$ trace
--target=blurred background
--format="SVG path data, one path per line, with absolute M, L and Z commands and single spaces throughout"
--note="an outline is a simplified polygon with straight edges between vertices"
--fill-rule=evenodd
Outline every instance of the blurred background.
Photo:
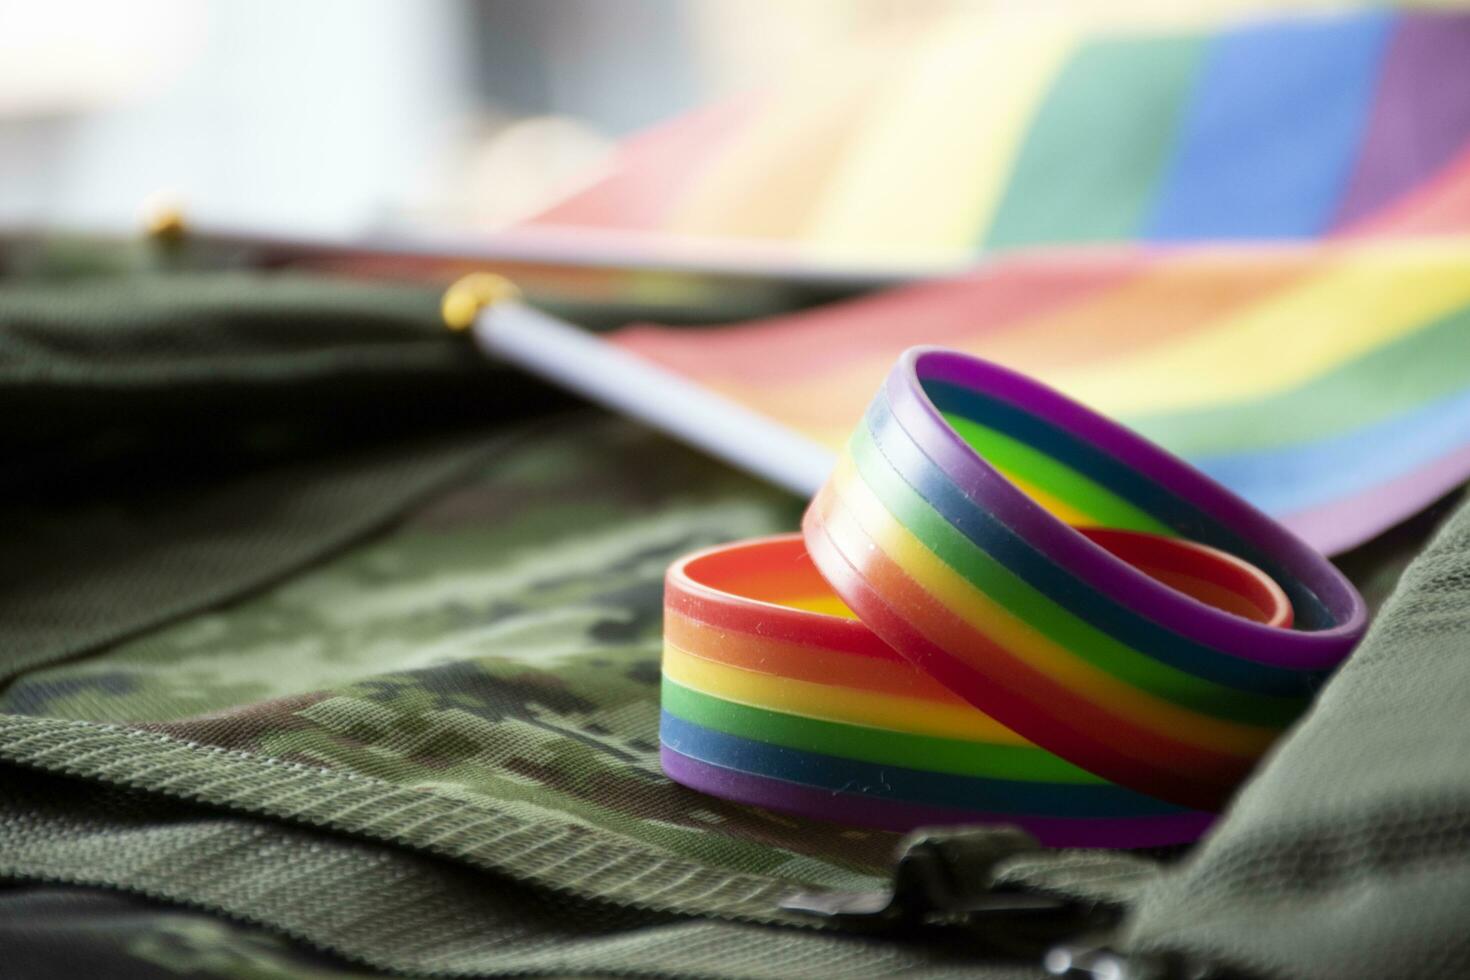
M 337 235 L 422 222 L 459 227 L 493 227 L 529 213 L 593 171 L 616 138 L 686 109 L 763 85 L 816 46 L 930 17 L 955 4 L 890 0 L 391 0 L 139 0 L 125 5 L 96 0 L 0 1 L 0 223 L 131 229 L 147 201 L 176 198 L 201 222 Z
M 616 139 L 680 112 L 770 86 L 816 56 L 860 36 L 894 36 L 960 10 L 1040 6 L 946 0 L 567 0 L 137 0 L 125 5 L 96 0 L 0 1 L 0 225 L 47 225 L 102 230 L 132 230 L 148 203 L 176 199 L 201 223 L 337 235 L 410 227 L 490 229 L 516 221 L 594 177 Z M 1052 3 L 1069 11 L 1150 11 L 1154 17 L 1184 14 L 1177 3 Z M 1249 8 L 1250 3 L 1212 1 L 1187 5 L 1193 17 L 1204 7 Z M 1328 6 L 1274 3 L 1272 9 Z

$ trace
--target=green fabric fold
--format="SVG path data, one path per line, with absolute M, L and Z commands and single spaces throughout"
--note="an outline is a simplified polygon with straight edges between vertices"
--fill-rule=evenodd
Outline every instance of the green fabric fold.
M 885 888 L 897 838 L 804 821 L 703 797 L 667 781 L 657 763 L 661 575 L 670 560 L 698 546 L 795 527 L 801 503 L 626 422 L 580 410 L 528 377 L 488 363 L 438 325 L 434 294 L 418 288 L 272 274 L 173 272 L 0 287 L 0 529 L 0 878 L 104 888 L 206 912 L 369 968 L 422 976 L 613 973 L 700 977 L 1041 975 L 1039 969 L 976 946 L 848 934 L 781 909 L 789 892 Z M 1093 852 L 1029 852 L 986 870 L 1000 885 L 1134 909 L 1124 941 L 1132 951 L 1179 954 L 1259 975 L 1450 975 L 1470 962 L 1454 913 L 1470 904 L 1470 779 L 1463 765 L 1470 621 L 1470 512 L 1461 512 L 1406 574 L 1375 629 L 1199 850 L 1181 865 Z M 1429 513 L 1341 560 L 1376 604 L 1439 517 Z
M 0 873 L 18 879 L 112 887 L 262 925 L 293 940 L 373 968 L 420 976 L 558 975 L 724 977 L 754 980 L 904 977 L 927 980 L 968 977 L 1007 980 L 1045 976 L 1037 965 L 997 964 L 976 970 L 974 951 L 959 943 L 906 942 L 657 914 L 620 906 L 582 902 L 440 861 L 312 830 L 230 816 L 192 805 L 120 792 L 99 792 L 75 781 L 0 770 L 0 838 Z
M 0 584 L 0 684 L 29 669 L 82 653 L 260 587 L 380 528 L 409 507 L 491 457 L 505 437 L 502 426 L 557 404 L 558 396 L 528 377 L 489 363 L 438 323 L 435 296 L 422 289 L 274 275 L 230 273 L 94 278 L 65 285 L 11 284 L 0 289 L 0 537 L 6 542 Z
M 1470 508 L 1462 508 L 1407 570 L 1362 645 L 1320 693 L 1315 705 L 1245 786 L 1218 827 L 1182 867 L 1164 876 L 1141 896 L 1130 930 L 1131 948 L 1192 955 L 1206 962 L 1225 962 L 1255 975 L 1289 977 L 1462 977 L 1470 966 L 1470 936 L 1464 928 L 1464 911 L 1470 907 L 1470 768 L 1464 763 L 1470 728 Z

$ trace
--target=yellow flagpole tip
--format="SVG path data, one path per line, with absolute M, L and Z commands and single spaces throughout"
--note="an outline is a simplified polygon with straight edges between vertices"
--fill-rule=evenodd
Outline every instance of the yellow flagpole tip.
M 183 208 L 176 204 L 161 204 L 149 208 L 145 216 L 144 230 L 147 237 L 156 241 L 172 242 L 180 240 L 186 234 L 187 226 Z
M 441 301 L 441 316 L 446 326 L 452 331 L 463 331 L 470 328 L 481 311 L 495 303 L 518 298 L 520 293 L 517 287 L 509 280 L 502 276 L 484 272 L 476 272 L 461 277 L 446 290 Z

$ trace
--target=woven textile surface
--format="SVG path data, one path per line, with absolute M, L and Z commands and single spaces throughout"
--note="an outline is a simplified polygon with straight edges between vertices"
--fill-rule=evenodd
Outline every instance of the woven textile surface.
M 568 403 L 529 379 L 483 362 L 436 325 L 433 297 L 422 290 L 273 275 L 186 275 L 68 280 L 0 291 L 0 422 L 12 447 L 4 472 L 5 565 L 0 571 L 0 878 L 0 946 L 15 965 L 68 963 L 118 976 L 574 975 L 1040 977 L 1038 957 L 969 934 L 885 935 L 836 926 L 781 909 L 790 892 L 886 888 L 898 840 L 719 802 L 670 783 L 657 768 L 659 610 L 666 563 L 694 547 L 793 527 L 802 504 L 629 423 Z M 1134 909 L 1118 941 L 1138 951 L 1173 951 L 1258 975 L 1327 975 L 1364 962 L 1401 976 L 1404 950 L 1426 950 L 1411 975 L 1454 974 L 1470 957 L 1452 922 L 1470 882 L 1458 850 L 1470 812 L 1459 756 L 1465 733 L 1460 654 L 1470 639 L 1470 515 L 1458 516 L 1412 565 L 1372 635 L 1198 853 L 1172 862 L 1080 852 L 1023 853 L 974 874 L 1087 903 Z M 1341 559 L 1377 605 L 1440 515 L 1429 514 Z

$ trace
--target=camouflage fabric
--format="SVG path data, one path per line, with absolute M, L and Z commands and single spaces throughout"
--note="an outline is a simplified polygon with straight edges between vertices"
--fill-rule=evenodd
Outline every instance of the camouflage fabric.
M 887 834 L 844 833 L 706 799 L 664 780 L 656 764 L 657 688 L 662 569 L 689 547 L 793 526 L 800 504 L 633 426 L 590 411 L 565 413 L 566 400 L 528 378 L 487 363 L 439 325 L 432 290 L 286 275 L 169 273 L 75 263 L 63 282 L 11 283 L 0 289 L 0 422 L 11 448 L 0 482 L 6 557 L 0 582 L 0 879 L 114 889 L 257 924 L 358 964 L 413 974 L 650 972 L 743 976 L 816 975 L 843 959 L 858 973 L 944 974 L 957 954 L 820 934 L 777 902 L 796 887 L 866 888 L 884 883 L 894 841 Z M 801 926 L 779 952 L 752 940 L 758 922 Z
M 146 275 L 0 287 L 0 441 L 7 449 L 0 477 L 0 530 L 7 546 L 0 582 L 8 614 L 0 618 L 0 682 L 26 669 L 82 653 L 268 583 L 374 530 L 494 452 L 505 425 L 558 403 L 557 395 L 528 377 L 488 363 L 437 325 L 437 299 L 431 290 L 276 275 L 234 273 L 196 276 Z
M 799 852 L 784 847 L 791 821 L 697 796 L 662 779 L 657 764 L 657 690 L 662 572 L 670 560 L 695 547 L 791 526 L 799 505 L 636 428 L 604 417 L 583 415 L 517 444 L 466 486 L 449 493 L 386 535 L 249 598 L 119 644 L 102 655 L 28 673 L 0 694 L 9 727 L 46 724 L 77 739 L 113 731 L 94 725 L 62 726 L 60 720 L 125 726 L 131 745 L 176 751 L 184 743 L 216 760 L 206 747 L 372 780 L 386 794 L 412 793 L 439 802 L 446 813 L 484 805 L 549 834 L 554 829 L 597 828 L 665 856 L 699 855 L 717 866 L 812 884 L 869 885 L 853 875 L 883 869 L 893 846 L 887 834 L 822 835 Z M 263 787 L 246 784 L 231 804 L 256 805 Z M 728 838 L 716 852 L 705 839 L 709 827 L 723 827 Z
M 973 956 L 801 932 L 774 962 L 744 925 L 684 921 L 693 912 L 728 920 L 804 923 L 778 908 L 778 899 L 799 887 L 875 888 L 884 885 L 896 840 L 889 834 L 826 827 L 697 795 L 662 778 L 657 766 L 657 687 L 662 573 L 669 560 L 693 547 L 792 526 L 801 505 L 632 425 L 581 412 L 553 421 L 389 532 L 262 592 L 73 661 L 27 672 L 0 696 L 0 758 L 130 792 L 106 797 L 11 770 L 0 814 L 0 871 L 16 878 L 111 886 L 226 912 L 385 968 L 473 974 L 527 970 L 527 958 L 486 926 L 559 898 L 531 924 L 507 925 L 559 950 L 529 961 L 538 968 L 632 972 L 684 965 L 688 975 L 778 976 L 825 973 L 834 960 L 849 960 L 853 975 L 946 975 L 946 961 L 973 968 Z M 369 900 L 364 924 L 312 919 L 315 908 L 362 889 L 381 897 L 382 881 L 362 869 L 390 866 L 394 894 L 386 910 Z M 412 922 L 408 909 L 431 917 L 433 942 L 405 951 L 398 928 L 384 949 L 382 916 Z M 465 869 L 509 875 L 521 900 L 485 906 Z M 595 944 L 590 919 L 608 919 L 639 936 L 616 957 Z M 279 901 L 279 881 L 304 877 L 319 883 L 313 895 Z M 266 824 L 193 812 L 184 801 L 273 818 Z M 288 829 L 281 823 L 334 831 L 340 838 Z M 203 852 L 211 857 L 196 875 L 183 871 Z M 1029 967 L 1004 967 L 998 975 L 1036 975 Z
M 966 927 L 891 934 L 784 910 L 791 892 L 872 891 L 889 887 L 898 840 L 890 834 L 824 825 L 710 799 L 667 781 L 657 763 L 661 580 L 668 561 L 697 546 L 794 527 L 802 504 L 630 423 L 567 403 L 511 371 L 467 362 L 461 342 L 440 332 L 424 290 L 238 274 L 72 284 L 54 316 L 39 286 L 0 296 L 0 405 L 72 404 L 77 383 L 99 394 L 48 420 L 65 460 L 4 415 L 19 447 L 0 502 L 19 560 L 0 572 L 0 668 L 0 880 L 0 960 L 22 977 L 65 965 L 117 975 L 322 976 L 657 975 L 699 977 L 1041 977 L 1035 943 Z M 1082 852 L 1022 853 L 971 871 L 1001 890 L 1026 889 L 1105 909 L 1133 906 L 1169 872 L 1151 859 Z M 1343 560 L 1380 602 L 1440 515 L 1428 514 Z M 244 347 L 270 366 L 254 373 L 228 351 Z M 409 406 L 379 427 L 386 403 Z
M 238 925 L 212 915 L 122 894 L 75 888 L 18 885 L 0 889 L 0 949 L 5 949 L 7 966 L 17 976 L 106 976 L 115 980 L 165 980 L 181 976 L 251 980 L 341 980 L 379 975 L 310 951 L 262 929 Z

